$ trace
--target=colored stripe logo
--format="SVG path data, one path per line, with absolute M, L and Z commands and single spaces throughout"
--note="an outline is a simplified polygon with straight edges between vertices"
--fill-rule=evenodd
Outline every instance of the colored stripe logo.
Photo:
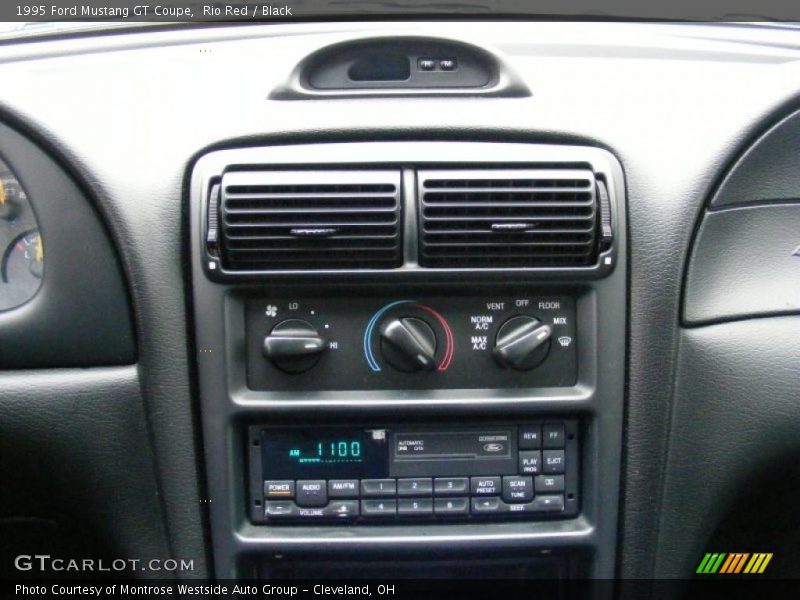
M 773 553 L 706 553 L 697 568 L 696 573 L 701 574 L 763 574 L 767 566 L 773 557 Z

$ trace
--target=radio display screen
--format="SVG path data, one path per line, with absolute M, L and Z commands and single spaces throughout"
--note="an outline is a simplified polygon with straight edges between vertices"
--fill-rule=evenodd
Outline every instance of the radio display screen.
M 387 477 L 389 456 L 388 445 L 388 432 L 384 429 L 339 428 L 305 430 L 288 428 L 284 429 L 264 429 L 261 433 L 263 479 L 319 479 L 376 478 Z

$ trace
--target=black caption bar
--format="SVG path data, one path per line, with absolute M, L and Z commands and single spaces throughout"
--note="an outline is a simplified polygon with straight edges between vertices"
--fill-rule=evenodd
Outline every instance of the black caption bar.
M 143 0 L 83 0 L 54 0 L 26 2 L 13 1 L 0 3 L 0 20 L 12 22 L 92 21 L 125 22 L 180 22 L 271 21 L 321 19 L 336 20 L 340 19 L 454 17 L 512 19 L 647 20 L 736 21 L 800 21 L 800 4 L 792 0 L 673 0 L 669 2 L 642 2 L 638 0 L 606 0 L 599 4 L 596 0 L 479 0 L 467 3 L 457 1 L 432 3 L 428 0 L 406 0 L 402 2 L 382 2 L 378 0 L 292 0 L 285 2 L 189 2 L 178 0 L 163 0 L 148 4 Z

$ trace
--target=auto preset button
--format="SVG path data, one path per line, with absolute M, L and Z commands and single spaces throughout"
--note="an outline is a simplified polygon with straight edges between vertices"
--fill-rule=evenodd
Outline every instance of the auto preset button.
M 478 496 L 499 496 L 501 492 L 501 476 L 492 476 L 490 477 L 471 477 L 471 494 Z

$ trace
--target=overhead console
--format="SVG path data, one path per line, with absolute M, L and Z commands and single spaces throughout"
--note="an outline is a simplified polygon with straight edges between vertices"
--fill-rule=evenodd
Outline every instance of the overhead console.
M 476 570 L 523 547 L 525 567 L 537 571 L 537 551 L 555 552 L 559 572 L 588 576 L 613 577 L 622 415 L 625 324 L 625 207 L 622 169 L 610 153 L 596 148 L 499 143 L 385 142 L 277 146 L 212 152 L 199 159 L 192 174 L 189 203 L 198 371 L 217 576 L 286 574 L 287 563 L 319 557 L 342 559 L 353 572 L 367 572 L 381 554 L 411 552 L 442 556 L 460 546 L 483 551 Z

